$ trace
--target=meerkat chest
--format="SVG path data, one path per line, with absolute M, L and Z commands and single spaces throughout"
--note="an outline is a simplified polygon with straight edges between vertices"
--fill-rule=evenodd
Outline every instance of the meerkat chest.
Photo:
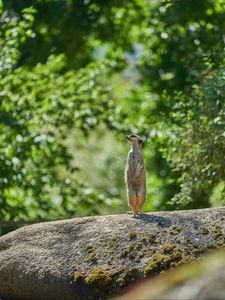
M 136 190 L 141 188 L 141 186 L 145 184 L 145 173 L 142 155 L 140 151 L 131 151 L 134 149 L 131 149 L 128 155 L 127 165 L 126 167 L 125 178 L 128 188 L 131 189 Z
M 141 155 L 140 151 L 136 151 L 132 149 L 129 151 L 128 158 L 128 162 L 133 165 L 134 164 L 138 164 L 140 163 L 142 159 L 142 155 Z
M 129 152 L 128 156 L 127 167 L 128 172 L 136 174 L 135 173 L 135 172 L 137 168 L 140 164 L 141 162 L 142 164 L 142 160 L 141 153 L 137 153 L 139 152 L 133 150 L 132 148 Z

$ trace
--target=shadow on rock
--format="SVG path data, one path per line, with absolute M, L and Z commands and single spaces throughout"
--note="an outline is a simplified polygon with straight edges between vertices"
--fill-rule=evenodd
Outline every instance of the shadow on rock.
M 143 222 L 150 223 L 157 223 L 159 226 L 164 227 L 170 227 L 172 223 L 170 219 L 160 216 L 151 215 L 147 214 L 142 214 L 137 217 L 137 218 L 143 221 Z

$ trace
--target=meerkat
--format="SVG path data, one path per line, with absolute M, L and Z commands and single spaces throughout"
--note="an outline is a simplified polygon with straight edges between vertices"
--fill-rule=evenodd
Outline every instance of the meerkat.
M 127 197 L 129 206 L 133 209 L 133 216 L 136 217 L 136 215 L 141 213 L 141 209 L 145 201 L 146 197 L 146 176 L 143 158 L 142 149 L 142 145 L 143 141 L 138 135 L 134 134 L 130 134 L 125 137 L 131 146 L 130 150 L 128 154 L 126 166 L 125 171 L 125 179 L 127 191 Z

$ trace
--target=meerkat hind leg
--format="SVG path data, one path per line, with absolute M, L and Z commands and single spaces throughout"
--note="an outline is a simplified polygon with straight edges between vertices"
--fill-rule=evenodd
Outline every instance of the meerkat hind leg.
M 133 212 L 133 217 L 136 217 L 136 214 L 138 214 L 138 209 L 139 211 L 138 204 L 138 200 L 136 196 L 130 196 L 128 202 L 129 202 L 129 206 L 132 208 Z
M 133 212 L 133 217 L 137 217 L 136 216 L 138 213 L 138 208 L 135 204 L 135 206 L 132 206 Z
M 139 196 L 138 199 L 138 214 L 141 214 L 142 213 L 141 210 L 145 201 L 145 196 Z

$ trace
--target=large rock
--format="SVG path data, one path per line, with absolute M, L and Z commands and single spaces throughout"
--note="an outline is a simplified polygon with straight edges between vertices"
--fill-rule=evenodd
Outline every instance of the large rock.
M 64 300 L 71 299 L 93 299 L 104 298 L 118 293 L 121 289 L 132 281 L 146 277 L 151 277 L 158 273 L 174 267 L 178 264 L 190 262 L 210 249 L 224 246 L 225 208 L 215 208 L 197 210 L 153 213 L 145 214 L 138 218 L 133 218 L 129 215 L 119 215 L 90 217 L 36 224 L 24 227 L 8 234 L 0 238 L 0 298 L 5 300 L 14 299 Z

